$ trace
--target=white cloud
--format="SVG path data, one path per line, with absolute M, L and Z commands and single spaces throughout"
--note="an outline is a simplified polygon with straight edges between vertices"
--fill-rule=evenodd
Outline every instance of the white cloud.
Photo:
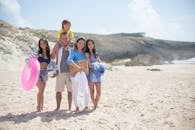
M 18 2 L 16 1 L 18 0 L 0 0 L 0 5 L 2 13 L 4 18 L 8 19 L 7 23 L 8 22 L 12 23 L 10 24 L 14 23 L 15 26 L 24 27 L 29 26 L 27 27 L 31 26 L 31 23 L 26 20 L 21 16 L 20 11 L 21 8 Z
M 150 0 L 131 0 L 129 3 L 128 7 L 130 12 L 130 16 L 131 20 L 137 24 L 134 31 L 141 32 L 146 32 L 146 35 L 157 38 L 160 38 L 174 40 L 182 40 L 181 37 L 183 36 L 184 32 L 184 31 L 182 28 L 181 24 L 176 21 L 172 20 L 167 20 L 162 18 L 158 12 L 153 8 L 150 2 Z

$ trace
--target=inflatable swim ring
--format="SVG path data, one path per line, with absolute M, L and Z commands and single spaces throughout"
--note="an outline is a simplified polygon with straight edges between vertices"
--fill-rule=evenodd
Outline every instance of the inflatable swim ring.
M 40 64 L 37 59 L 38 58 L 34 57 L 30 59 L 29 62 L 29 66 L 27 63 L 24 67 L 22 72 L 21 79 L 22 88 L 27 91 L 33 88 L 37 82 L 40 70 Z

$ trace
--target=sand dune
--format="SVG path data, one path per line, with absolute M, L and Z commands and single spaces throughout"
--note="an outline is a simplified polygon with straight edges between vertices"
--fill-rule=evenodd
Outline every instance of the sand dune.
M 99 107 L 94 112 L 91 102 L 89 111 L 83 111 L 79 113 L 67 112 L 67 103 L 66 92 L 63 93 L 63 97 L 61 110 L 57 112 L 53 111 L 55 107 L 55 79 L 49 79 L 45 92 L 45 103 L 44 111 L 40 113 L 34 112 L 36 108 L 36 98 L 37 88 L 35 87 L 29 92 L 22 90 L 20 83 L 20 75 L 22 67 L 19 68 L 12 71 L 1 69 L 0 88 L 0 130 L 19 130 L 23 129 L 38 130 L 68 130 L 81 129 L 85 130 L 98 129 L 110 129 L 119 130 L 119 129 L 138 130 L 195 130 L 195 86 L 194 88 L 195 81 L 195 64 L 180 64 L 176 65 L 172 64 L 173 65 L 168 65 L 145 67 L 134 67 L 114 66 L 106 65 L 106 72 L 103 78 L 102 89 L 102 95 Z M 84 103 L 80 100 L 81 105 Z
M 129 58 L 133 59 L 131 65 L 152 65 L 161 64 L 165 61 L 182 60 L 191 58 L 195 57 L 195 42 L 173 41 L 152 38 L 150 37 L 143 37 L 141 33 L 122 33 L 106 35 L 102 35 L 85 33 L 79 33 L 75 32 L 75 39 L 82 36 L 86 39 L 90 38 L 94 40 L 96 44 L 97 51 L 103 60 L 107 62 L 112 62 L 117 59 L 119 60 Z M 0 50 L 1 48 L 0 55 L 1 53 L 0 61 L 2 62 L 12 60 L 17 61 L 22 59 L 22 57 L 26 56 L 33 51 L 37 49 L 37 45 L 39 38 L 47 35 L 47 38 L 49 42 L 50 46 L 53 46 L 56 41 L 57 43 L 57 31 L 55 30 L 38 29 L 26 28 L 17 28 L 1 20 L 0 21 Z

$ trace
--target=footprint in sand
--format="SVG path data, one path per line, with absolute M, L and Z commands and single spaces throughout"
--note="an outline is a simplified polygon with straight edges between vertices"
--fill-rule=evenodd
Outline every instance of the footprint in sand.
M 174 123 L 173 122 L 165 121 L 164 124 L 169 126 L 170 127 L 175 127 Z

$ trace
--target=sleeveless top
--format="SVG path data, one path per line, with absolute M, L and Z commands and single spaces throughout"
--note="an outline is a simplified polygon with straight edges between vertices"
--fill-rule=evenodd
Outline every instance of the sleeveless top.
M 39 55 L 38 58 L 38 60 L 40 63 L 45 62 L 48 64 L 50 63 L 50 58 L 45 58 L 41 55 Z
M 98 61 L 94 54 L 92 53 L 89 58 L 91 64 L 92 63 L 97 62 Z

